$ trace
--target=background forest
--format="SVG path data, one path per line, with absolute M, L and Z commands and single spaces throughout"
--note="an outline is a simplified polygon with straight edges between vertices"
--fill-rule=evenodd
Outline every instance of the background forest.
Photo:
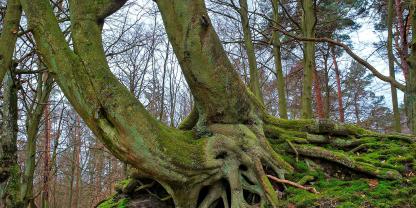
M 412 39 L 410 0 L 207 0 L 206 3 L 210 17 L 230 60 L 243 80 L 263 103 L 270 114 L 281 118 L 296 119 L 327 119 L 343 123 L 352 124 L 381 133 L 397 132 L 412 133 L 413 122 L 405 108 L 404 83 L 410 83 L 408 58 Z M 7 127 L 5 118 L 11 116 L 6 108 L 9 96 L 6 92 L 13 84 L 17 86 L 17 122 L 18 126 L 17 141 L 19 171 L 22 181 L 18 190 L 27 202 L 38 207 L 93 207 L 113 194 L 117 183 L 128 176 L 128 165 L 115 158 L 93 134 L 71 106 L 57 85 L 47 72 L 45 64 L 39 56 L 31 30 L 23 14 L 17 34 L 16 48 L 13 55 L 13 70 L 5 75 L 0 94 L 0 118 L 3 128 Z M 194 100 L 166 34 L 159 10 L 153 0 L 135 0 L 128 2 L 116 13 L 106 19 L 103 29 L 104 50 L 111 70 L 117 77 L 154 117 L 171 127 L 178 127 L 191 111 Z M 62 30 L 71 46 L 71 36 L 67 0 L 50 0 Z M 0 18 L 2 31 L 6 27 L 3 23 L 10 1 L 0 0 Z M 4 129 L 0 133 L 7 134 Z

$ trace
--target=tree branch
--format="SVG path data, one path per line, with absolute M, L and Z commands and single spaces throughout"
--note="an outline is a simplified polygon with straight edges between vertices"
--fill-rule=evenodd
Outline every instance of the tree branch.
M 344 49 L 347 54 L 351 56 L 354 60 L 361 64 L 365 67 L 372 72 L 372 74 L 381 80 L 390 83 L 395 87 L 399 89 L 404 92 L 406 91 L 406 86 L 400 83 L 394 79 L 388 76 L 386 76 L 380 73 L 376 68 L 353 52 L 352 49 L 345 44 L 335 40 L 326 37 L 316 38 L 311 38 L 299 37 L 291 34 L 279 28 L 273 28 L 275 29 L 287 36 L 295 39 L 301 41 L 323 42 L 329 43 L 340 47 Z

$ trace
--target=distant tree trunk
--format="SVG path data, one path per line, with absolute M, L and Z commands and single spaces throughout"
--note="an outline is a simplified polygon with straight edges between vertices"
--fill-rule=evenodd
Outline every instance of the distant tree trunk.
M 255 54 L 254 45 L 252 39 L 252 34 L 250 30 L 248 11 L 248 7 L 247 0 L 239 0 L 240 8 L 239 12 L 241 19 L 243 34 L 244 43 L 248 59 L 250 75 L 250 80 L 249 85 L 251 90 L 258 99 L 262 102 L 263 102 L 263 98 L 260 84 L 259 75 L 257 67 L 257 63 Z
M 394 6 L 397 18 L 397 29 L 396 42 L 398 53 L 400 57 L 401 63 L 401 68 L 402 68 L 405 79 L 406 80 L 408 80 L 409 72 L 409 64 L 407 61 L 408 56 L 409 56 L 408 52 L 409 44 L 407 36 L 408 38 L 408 28 L 403 18 L 403 13 L 402 0 L 395 0 Z M 400 38 L 400 42 L 398 41 Z
M 76 161 L 75 163 L 77 156 L 76 157 L 77 151 L 76 152 L 77 141 L 77 133 L 78 123 L 76 119 L 74 126 L 73 126 L 75 129 L 72 136 L 72 144 L 70 144 L 73 148 L 72 152 L 71 163 L 69 188 L 68 192 L 69 192 L 68 204 L 68 208 L 73 208 L 74 202 L 73 204 L 74 198 L 74 185 L 76 178 Z
M 94 161 L 95 171 L 94 185 L 95 189 L 94 191 L 95 197 L 95 203 L 100 202 L 98 201 L 102 200 L 102 193 L 103 189 L 102 185 L 103 171 L 103 165 L 104 161 L 103 156 L 104 158 L 104 152 L 102 151 L 104 147 L 101 143 L 97 141 L 95 144 L 94 154 L 93 155 L 95 162 Z
M 169 49 L 170 47 L 169 40 L 166 45 L 166 51 L 165 55 L 163 68 L 162 81 L 161 97 L 160 102 L 161 102 L 159 118 L 160 121 L 163 121 L 164 114 L 164 110 L 165 106 L 164 105 L 165 87 L 165 82 L 167 70 L 168 61 L 169 57 Z
M 409 66 L 409 72 L 407 86 L 406 84 L 407 89 L 405 95 L 406 108 L 409 126 L 413 133 L 416 133 L 416 3 L 415 1 L 411 1 L 411 15 L 412 33 L 411 50 L 411 54 L 408 60 Z
M 80 119 L 77 115 L 75 126 L 74 145 L 73 159 L 74 171 L 74 176 L 72 176 L 76 179 L 74 180 L 75 184 L 74 193 L 73 192 L 74 199 L 71 207 L 74 208 L 78 208 L 79 206 L 80 191 L 81 173 L 80 155 L 81 151 L 81 126 Z
M 44 76 L 38 74 L 38 84 L 36 90 L 36 98 L 32 105 L 30 115 L 26 118 L 27 140 L 26 158 L 24 164 L 24 170 L 22 176 L 22 182 L 20 190 L 21 200 L 24 206 L 27 206 L 33 203 L 33 187 L 34 175 L 36 164 L 36 146 L 38 134 L 40 123 L 41 118 L 44 111 L 45 104 L 49 97 L 50 92 L 52 88 L 52 79 L 47 77 L 47 73 L 45 73 Z
M 279 30 L 274 30 L 273 33 L 273 53 L 274 57 L 277 80 L 278 104 L 279 115 L 281 119 L 282 118 L 286 119 L 288 118 L 287 111 L 287 105 L 285 89 L 285 80 L 283 74 L 283 70 L 281 60 L 281 48 L 280 35 L 278 31 Z M 274 27 L 279 27 L 280 18 L 279 17 L 279 0 L 272 0 L 273 7 Z
M 17 139 L 18 127 L 17 120 L 18 122 L 17 89 L 11 72 L 6 72 L 4 86 L 3 84 L 3 89 L 2 118 L 0 125 L 0 198 L 0 207 L 19 207 L 18 197 L 19 199 L 18 189 L 19 191 L 20 168 L 17 159 Z
M 328 66 L 328 60 L 330 55 L 328 51 L 329 50 L 326 50 L 326 54 L 323 56 L 324 60 L 324 69 L 325 87 L 324 85 L 325 91 L 325 101 L 324 110 L 325 118 L 329 119 L 331 107 L 330 108 L 331 102 L 331 90 L 329 82 L 330 81 L 329 76 L 329 72 L 330 68 Z
M 307 118 L 312 118 L 312 89 L 313 71 L 315 68 L 315 42 L 304 42 L 304 58 L 303 63 L 304 73 L 303 77 L 302 100 L 301 99 L 302 106 L 301 113 L 302 111 L 302 118 L 309 119 Z M 303 12 L 302 15 L 302 27 L 303 37 L 308 38 L 315 38 L 315 28 L 316 20 L 314 8 L 314 0 L 302 0 L 301 3 Z
M 44 149 L 43 180 L 43 185 L 41 197 L 41 208 L 45 208 L 49 207 L 49 183 L 50 163 L 50 149 L 51 129 L 50 112 L 48 102 L 47 100 L 44 110 L 45 127 L 44 134 Z
M 344 108 L 343 104 L 343 100 L 341 84 L 340 73 L 338 66 L 338 65 L 335 52 L 335 46 L 331 46 L 331 53 L 333 61 L 336 78 L 337 88 L 337 93 L 338 107 L 339 117 L 339 121 L 343 123 L 345 122 Z
M 58 182 L 58 178 L 56 173 L 58 168 L 57 159 L 57 154 L 59 143 L 59 139 L 61 135 L 62 125 L 62 121 L 64 117 L 63 115 L 64 113 L 65 108 L 62 108 L 61 112 L 59 116 L 59 120 L 57 129 L 55 133 L 54 134 L 54 138 L 52 154 L 52 158 L 50 167 L 49 171 L 51 172 L 53 169 L 53 189 L 52 194 L 53 198 L 52 203 L 52 207 L 57 207 L 57 196 L 58 189 L 57 186 Z M 62 201 L 60 201 L 60 205 L 63 206 Z M 61 194 L 58 195 L 60 198 L 61 196 Z
M 315 83 L 314 86 L 315 98 L 317 106 L 317 112 L 318 118 L 323 119 L 326 117 L 325 114 L 324 110 L 322 94 L 320 82 L 318 73 L 316 69 L 314 69 L 313 72 L 313 78 Z
M 393 1 L 395 0 L 388 0 L 388 8 L 387 25 L 388 29 L 387 46 L 388 55 L 389 69 L 390 78 L 395 79 L 394 59 L 393 48 L 393 9 L 394 11 L 393 5 Z M 397 90 L 391 83 L 391 93 L 392 99 L 393 113 L 394 117 L 393 124 L 394 130 L 397 132 L 401 132 L 401 123 L 397 94 Z
M 354 113 L 356 120 L 356 124 L 358 124 L 358 126 L 361 122 L 360 115 L 360 107 L 358 102 L 359 98 L 358 100 L 358 95 L 356 94 L 353 99 L 354 99 L 354 104 L 353 102 L 354 108 Z

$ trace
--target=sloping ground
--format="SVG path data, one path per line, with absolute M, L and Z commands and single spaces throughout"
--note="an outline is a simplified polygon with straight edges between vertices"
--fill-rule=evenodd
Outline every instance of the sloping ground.
M 296 173 L 287 176 L 289 180 L 314 187 L 320 194 L 315 194 L 290 186 L 281 193 L 283 201 L 282 207 L 416 207 L 416 143 L 411 139 L 405 137 L 389 135 L 391 136 L 379 136 L 356 138 L 350 138 L 341 142 L 324 142 L 320 144 L 290 145 L 294 148 L 287 148 L 285 142 L 274 142 L 275 151 L 281 151 L 297 152 L 298 162 L 293 155 L 286 158 L 296 169 Z M 399 172 L 401 176 L 394 179 L 383 179 L 382 171 L 386 172 L 390 170 L 394 170 Z
M 318 180 L 314 185 L 315 188 L 320 191 L 320 194 L 314 194 L 298 189 L 290 187 L 285 192 L 284 201 L 281 207 L 326 207 L 324 208 L 337 207 L 349 208 L 352 207 L 378 207 L 382 208 L 401 207 L 416 207 L 416 177 L 400 180 L 389 181 L 385 180 L 366 179 L 344 180 L 340 180 L 332 178 Z
M 354 136 L 349 135 L 333 137 L 329 134 L 322 136 L 307 134 L 300 138 L 289 132 L 287 137 L 280 134 L 268 134 L 269 140 L 277 153 L 281 154 L 295 169 L 295 173 L 285 175 L 286 179 L 306 187 L 314 187 L 319 193 L 312 193 L 283 183 L 274 183 L 276 192 L 281 200 L 281 207 L 397 207 L 416 207 L 416 144 L 414 137 L 403 135 L 379 135 L 375 134 Z M 98 206 L 99 208 L 118 207 L 172 207 L 172 201 L 160 185 L 150 180 L 137 180 L 129 179 L 121 182 L 115 195 Z

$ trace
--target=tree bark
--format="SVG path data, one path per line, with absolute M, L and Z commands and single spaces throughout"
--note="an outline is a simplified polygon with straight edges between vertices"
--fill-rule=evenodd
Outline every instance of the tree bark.
M 208 16 L 204 0 L 156 0 L 169 39 L 195 100 L 195 118 L 190 125 L 195 130 L 180 130 L 168 127 L 152 117 L 138 100 L 116 78 L 110 71 L 103 49 L 101 36 L 104 19 L 119 9 L 126 2 L 115 0 L 69 0 L 73 49 L 69 46 L 59 27 L 48 0 L 21 0 L 29 25 L 33 29 L 37 47 L 58 84 L 75 109 L 99 140 L 119 159 L 137 169 L 136 176 L 152 179 L 160 183 L 172 198 L 177 208 L 211 207 L 221 200 L 225 207 L 278 207 L 278 200 L 275 190 L 267 177 L 265 166 L 271 172 L 283 177 L 284 173 L 293 171 L 293 167 L 284 160 L 272 148 L 266 137 L 268 125 L 273 129 L 291 129 L 282 133 L 289 135 L 296 131 L 300 131 L 297 136 L 320 138 L 327 134 L 332 137 L 352 134 L 357 137 L 369 132 L 358 128 L 312 120 L 291 121 L 274 118 L 267 113 L 263 105 L 244 84 L 228 59 Z M 330 152 L 320 157 L 328 157 L 351 168 L 358 167 L 359 171 L 368 172 L 381 177 L 395 179 L 402 177 L 396 170 L 388 170 L 388 174 L 368 164 L 355 161 L 333 158 Z M 254 204 L 243 195 L 245 191 L 257 196 L 260 200 Z M 309 152 L 301 148 L 305 155 Z M 276 130 L 274 135 L 282 132 Z
M 407 89 L 405 94 L 405 98 L 406 108 L 408 120 L 408 125 L 411 131 L 414 133 L 416 132 L 416 34 L 416 3 L 415 1 L 411 1 L 411 8 L 410 13 L 411 17 L 412 31 L 411 54 L 408 59 L 409 69 L 409 73 L 407 85 Z
M 42 76 L 39 75 L 37 88 L 36 99 L 33 103 L 31 109 L 30 114 L 27 118 L 26 122 L 27 134 L 27 147 L 26 151 L 27 156 L 24 162 L 24 170 L 22 176 L 22 180 L 20 190 L 20 200 L 24 206 L 27 206 L 34 201 L 33 194 L 33 189 L 34 175 L 36 164 L 36 146 L 39 128 L 46 101 L 49 99 L 49 95 L 52 88 L 52 81 L 50 77 L 46 80 L 42 80 Z
M 45 126 L 44 135 L 44 153 L 43 176 L 43 180 L 41 198 L 41 208 L 45 208 L 49 207 L 49 185 L 50 163 L 50 151 L 51 129 L 51 123 L 50 118 L 51 120 L 50 113 L 49 104 L 48 99 L 45 104 L 44 111 Z
M 11 72 L 7 72 L 4 84 L 3 91 L 4 98 L 3 99 L 2 118 L 0 125 L 0 198 L 0 207 L 20 207 L 18 189 L 19 191 L 20 168 L 17 159 L 17 152 L 18 112 L 17 88 Z
M 325 114 L 323 102 L 321 87 L 318 73 L 316 69 L 314 69 L 313 72 L 313 79 L 315 83 L 314 86 L 315 98 L 317 110 L 317 114 L 319 119 L 323 119 L 326 117 Z
M 0 82 L 2 82 L 7 71 L 12 67 L 13 63 L 13 55 L 16 43 L 18 31 L 19 31 L 19 26 L 22 10 L 20 0 L 7 0 L 7 6 L 6 13 L 3 21 L 2 28 L 2 32 L 0 38 Z
M 335 46 L 331 46 L 331 53 L 333 61 L 336 78 L 337 88 L 337 97 L 338 103 L 339 121 L 342 123 L 346 122 L 345 121 L 344 108 L 343 103 L 342 90 L 341 85 L 340 72 L 338 67 L 338 63 L 336 59 L 335 48 Z
M 397 32 L 398 30 L 397 36 L 397 40 L 400 39 L 400 42 L 396 40 L 397 47 L 401 62 L 401 68 L 402 68 L 405 79 L 406 80 L 408 79 L 409 71 L 409 65 L 406 59 L 408 58 L 409 54 L 408 50 L 409 46 L 408 39 L 407 35 L 408 33 L 407 25 L 404 24 L 403 13 L 402 0 L 393 0 L 395 1 L 394 6 L 397 19 Z
M 388 54 L 389 70 L 390 77 L 392 77 L 392 79 L 395 79 L 394 58 L 393 49 L 393 17 L 394 13 L 393 12 L 394 8 L 393 7 L 393 1 L 395 0 L 388 0 L 387 24 L 388 28 L 387 47 Z M 393 126 L 395 131 L 397 132 L 401 132 L 401 123 L 397 94 L 397 90 L 392 84 L 391 87 L 392 104 L 393 108 Z
M 330 56 L 330 48 L 327 48 L 326 50 L 326 54 L 323 56 L 324 60 L 324 73 L 325 87 L 324 85 L 325 91 L 325 98 L 324 102 L 325 102 L 324 108 L 325 118 L 328 119 L 330 118 L 331 110 L 331 89 L 330 84 L 329 73 L 330 69 L 328 65 L 328 60 Z
M 279 117 L 282 118 L 286 119 L 288 118 L 287 111 L 287 106 L 285 85 L 285 80 L 283 74 L 283 69 L 281 61 L 281 48 L 280 35 L 278 31 L 274 29 L 273 34 L 273 52 L 275 65 L 277 82 L 278 100 Z M 273 13 L 274 27 L 278 27 L 280 22 L 278 5 L 279 7 L 279 0 L 272 0 L 273 9 Z
M 260 83 L 259 72 L 258 74 L 257 64 L 254 46 L 252 39 L 252 34 L 250 28 L 248 12 L 248 7 L 247 0 L 239 0 L 240 7 L 239 11 L 243 33 L 244 44 L 246 51 L 249 65 L 250 81 L 249 83 L 250 89 L 259 100 L 263 103 L 263 98 Z
M 304 73 L 303 77 L 302 100 L 302 118 L 306 119 L 310 119 L 313 115 L 312 108 L 312 89 L 313 71 L 315 68 L 315 42 L 304 42 L 304 46 L 303 73 Z M 303 37 L 308 38 L 315 38 L 315 28 L 316 20 L 314 8 L 314 0 L 302 0 L 301 4 L 303 13 L 302 14 L 302 29 Z

